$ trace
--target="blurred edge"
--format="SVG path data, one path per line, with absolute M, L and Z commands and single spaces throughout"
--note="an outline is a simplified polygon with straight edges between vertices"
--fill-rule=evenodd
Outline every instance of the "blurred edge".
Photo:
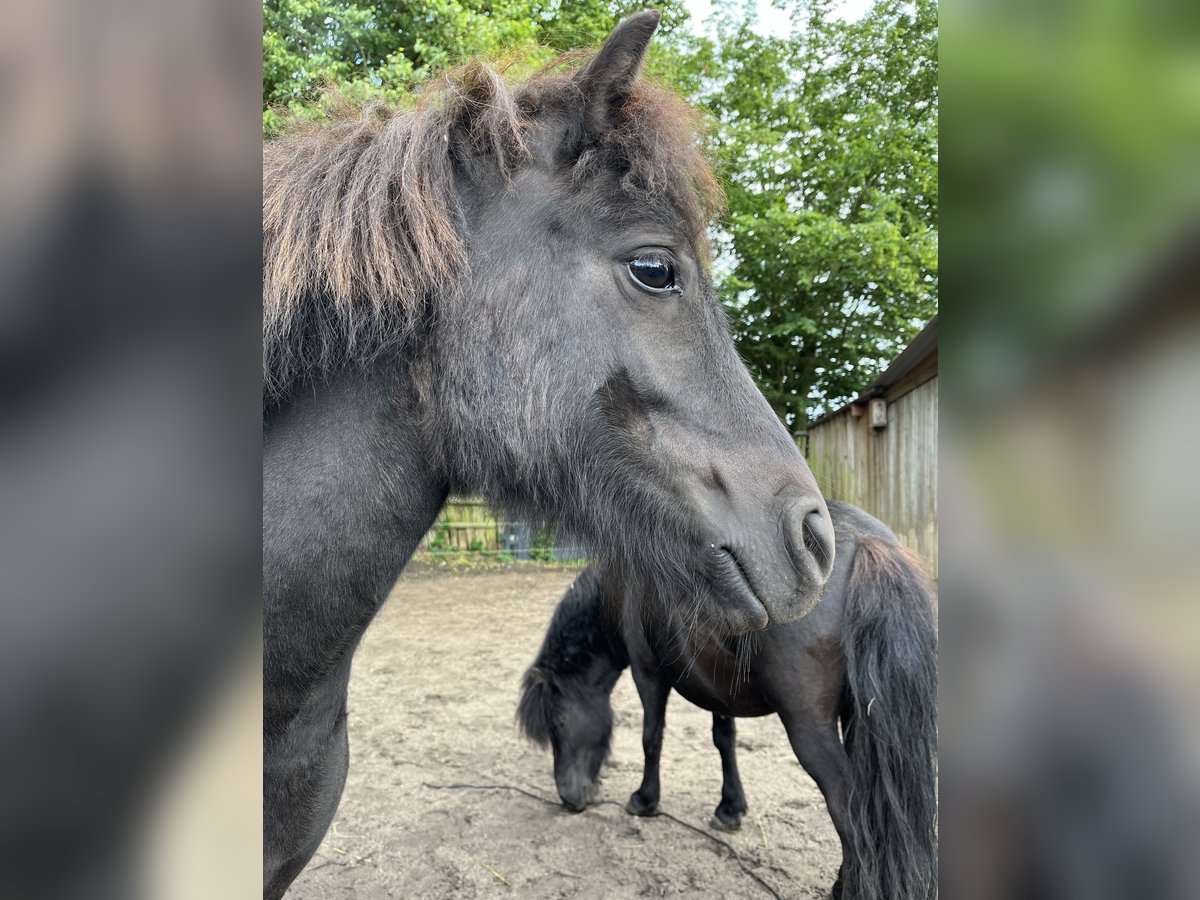
M 260 640 L 260 252 L 261 6 L 251 2 L 51 2 L 7 8 L 0 34 L 0 574 L 0 896 L 119 898 L 255 895 L 261 866 Z
M 941 684 L 942 889 L 955 898 L 1180 898 L 1200 896 L 1198 788 L 1200 701 L 1200 470 L 1195 462 L 1200 420 L 1200 22 L 1195 3 L 1105 1 L 1045 3 L 949 0 L 942 5 L 942 271 L 945 380 L 941 480 Z

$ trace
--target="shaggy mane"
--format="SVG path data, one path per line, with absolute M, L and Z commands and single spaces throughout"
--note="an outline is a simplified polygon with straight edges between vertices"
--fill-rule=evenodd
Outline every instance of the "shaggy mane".
M 578 64 L 591 55 L 568 54 L 525 81 L 511 86 L 497 69 L 479 60 L 448 73 L 424 89 L 411 108 L 393 109 L 377 101 L 360 107 L 334 97 L 330 123 L 292 122 L 284 135 L 264 144 L 263 221 L 264 401 L 281 399 L 299 379 L 321 376 L 355 362 L 367 362 L 403 341 L 425 305 L 454 282 L 467 263 L 454 172 L 455 155 L 490 158 L 503 181 L 531 159 L 524 138 L 538 111 L 568 111 L 583 104 L 575 76 Z M 604 170 L 620 173 L 622 189 L 642 203 L 669 204 L 698 248 L 704 248 L 707 222 L 721 203 L 721 191 L 698 145 L 699 116 L 674 93 L 642 79 L 603 134 L 589 136 L 570 165 L 573 180 L 580 185 Z

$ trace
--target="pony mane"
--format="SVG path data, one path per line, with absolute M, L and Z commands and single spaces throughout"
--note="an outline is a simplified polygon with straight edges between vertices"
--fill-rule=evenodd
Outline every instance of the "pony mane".
M 600 581 L 595 571 L 589 567 L 579 575 L 556 605 L 537 657 L 524 674 L 516 717 L 523 734 L 536 744 L 544 747 L 550 743 L 554 723 L 564 702 L 586 705 L 596 716 L 611 716 L 605 704 L 597 702 L 596 685 L 586 678 L 593 660 L 599 654 L 610 655 L 613 649 L 607 632 L 614 626 L 605 620 L 605 602 Z M 627 658 L 617 671 L 628 665 Z
M 263 205 L 264 402 L 281 399 L 299 379 L 329 374 L 355 362 L 365 363 L 403 342 L 427 305 L 456 282 L 467 263 L 455 177 L 455 155 L 489 159 L 505 180 L 532 158 L 524 140 L 534 116 L 541 110 L 570 110 L 583 104 L 574 72 L 591 54 L 566 54 L 525 81 L 511 86 L 497 68 L 478 60 L 447 73 L 425 88 L 408 108 L 394 109 L 378 101 L 360 106 L 331 94 L 329 122 L 322 124 L 293 120 L 283 135 L 264 144 Z M 707 224 L 723 196 L 698 144 L 699 116 L 672 92 L 642 78 L 604 132 L 586 137 L 566 165 L 573 182 L 580 185 L 603 171 L 619 173 L 621 189 L 645 203 L 669 204 L 697 248 L 705 248 Z

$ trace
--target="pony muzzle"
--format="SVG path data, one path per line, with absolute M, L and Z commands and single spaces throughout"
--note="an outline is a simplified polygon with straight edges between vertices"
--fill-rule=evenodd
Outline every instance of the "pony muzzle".
M 746 633 L 797 620 L 812 611 L 820 600 L 834 564 L 834 529 L 824 500 L 816 492 L 796 493 L 780 502 L 778 498 L 760 499 L 757 506 L 744 502 L 729 511 L 724 540 L 709 540 L 707 572 L 727 630 L 732 633 Z
M 594 798 L 596 791 L 596 783 L 571 775 L 558 780 L 557 786 L 560 799 L 564 807 L 569 811 L 575 813 L 584 811 Z

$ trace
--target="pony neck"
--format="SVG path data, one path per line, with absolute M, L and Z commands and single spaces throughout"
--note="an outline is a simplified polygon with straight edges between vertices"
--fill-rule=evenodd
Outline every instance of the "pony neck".
M 623 626 L 621 618 L 621 610 L 622 602 L 620 596 L 611 592 L 619 589 L 618 584 L 601 576 L 599 580 L 599 588 L 601 599 L 593 645 L 597 652 L 606 655 L 617 667 L 617 674 L 630 665 L 630 657 L 623 635 Z
M 352 603 L 358 615 L 339 616 L 340 621 L 365 623 L 382 602 L 442 508 L 448 492 L 447 483 L 430 461 L 412 391 L 401 372 L 389 368 L 347 372 L 298 392 L 269 418 L 264 427 L 264 508 L 278 506 L 270 520 L 285 523 L 271 539 L 281 545 L 270 558 L 289 561 L 276 586 L 282 595 L 303 594 L 307 603 L 318 603 L 321 589 L 331 602 Z

